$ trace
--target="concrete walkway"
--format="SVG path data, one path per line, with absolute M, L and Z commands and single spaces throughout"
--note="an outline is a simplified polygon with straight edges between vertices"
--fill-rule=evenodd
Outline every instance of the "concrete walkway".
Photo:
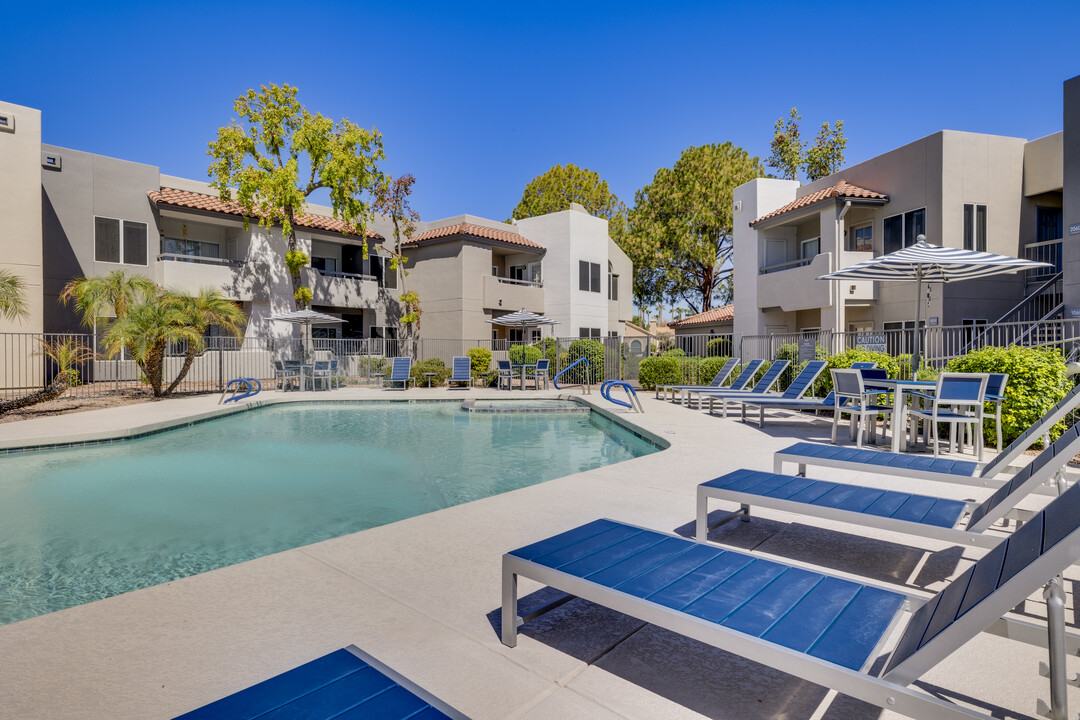
M 818 687 L 577 599 L 524 626 L 517 649 L 498 642 L 501 553 L 602 516 L 688 536 L 693 529 L 695 485 L 738 467 L 772 470 L 771 453 L 797 439 L 828 440 L 829 423 L 802 417 L 770 422 L 764 429 L 654 400 L 643 392 L 644 416 L 617 411 L 620 416 L 672 444 L 663 452 L 44 616 L 0 627 L 0 718 L 169 718 L 346 645 L 356 644 L 474 718 L 765 718 L 820 719 L 897 717 Z M 729 523 L 712 538 L 734 546 L 761 550 L 933 593 L 965 569 L 980 551 L 762 511 L 749 523 Z M 979 636 L 921 679 L 920 687 L 996 717 L 1033 717 L 1036 698 L 1049 698 L 1048 682 L 1036 673 L 1046 651 L 995 637 Z M 200 397 L 0 425 L 0 447 L 43 442 L 50 438 L 97 435 L 216 412 L 216 398 Z M 403 394 L 352 389 L 327 393 L 263 393 L 272 401 L 311 399 L 442 399 L 523 397 L 522 392 L 415 390 Z M 906 489 L 960 499 L 985 495 L 979 489 L 903 480 Z M 830 477 L 888 488 L 897 480 L 836 471 Z M 1045 614 L 1038 592 L 1019 610 L 1034 619 Z M 549 591 L 523 580 L 520 592 L 543 598 Z M 605 411 L 618 410 L 594 393 L 589 399 Z M 1080 573 L 1070 571 L 1065 585 L 1071 596 Z M 1072 708 L 1080 707 L 1080 691 L 1070 688 Z M 1038 508 L 1046 499 L 1034 495 L 1024 506 Z

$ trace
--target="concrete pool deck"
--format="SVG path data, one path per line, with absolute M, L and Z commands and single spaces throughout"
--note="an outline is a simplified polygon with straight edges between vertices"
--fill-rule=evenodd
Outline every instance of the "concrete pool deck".
M 772 470 L 772 453 L 797 439 L 828 441 L 829 423 L 804 417 L 771 420 L 764 429 L 641 396 L 646 415 L 623 412 L 593 393 L 585 399 L 672 445 L 662 452 L 168 583 L 0 627 L 0 718 L 170 718 L 353 642 L 473 718 L 868 718 L 900 717 L 842 696 L 833 700 L 827 690 L 577 599 L 523 626 L 517 649 L 503 647 L 498 636 L 502 553 L 602 516 L 687 536 L 693 529 L 696 484 L 739 467 Z M 967 568 L 982 551 L 763 510 L 749 523 L 730 523 L 712 533 L 715 540 L 932 592 Z M 1045 650 L 981 634 L 927 674 L 915 685 L 997 718 L 1035 717 L 1035 699 L 1049 697 L 1048 682 L 1037 674 Z M 0 448 L 42 443 L 50 438 L 87 439 L 216 412 L 216 395 L 135 405 L 0 425 Z M 406 393 L 345 389 L 330 393 L 266 393 L 272 401 L 554 397 L 558 392 L 410 390 Z M 960 499 L 985 497 L 985 490 L 941 483 L 902 481 L 910 490 Z M 827 477 L 886 488 L 900 480 L 833 470 Z M 1066 572 L 1069 626 L 1077 627 L 1072 601 L 1080 571 Z M 1035 592 L 1019 611 L 1030 619 L 1045 616 L 1041 594 Z M 521 581 L 521 595 L 547 592 L 534 583 Z M 1031 495 L 1021 507 L 1038 508 L 1047 498 Z M 1080 704 L 1080 689 L 1069 688 L 1073 710 Z

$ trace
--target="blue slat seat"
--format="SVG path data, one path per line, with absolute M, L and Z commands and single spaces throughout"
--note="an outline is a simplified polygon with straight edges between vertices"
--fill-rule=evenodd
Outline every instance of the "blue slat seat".
M 180 716 L 176 720 L 284 720 L 296 718 L 308 720 L 420 720 L 463 719 L 462 715 L 401 678 L 392 677 L 394 673 L 353 647 L 329 654 Z

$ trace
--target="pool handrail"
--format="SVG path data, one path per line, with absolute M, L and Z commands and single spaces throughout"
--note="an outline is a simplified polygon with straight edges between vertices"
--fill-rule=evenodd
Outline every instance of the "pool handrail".
M 552 380 L 554 387 L 558 390 L 567 389 L 573 387 L 583 387 L 583 394 L 591 394 L 590 374 L 586 372 L 584 383 L 572 384 L 560 387 L 558 383 L 558 378 L 581 363 L 585 364 L 586 370 L 590 366 L 587 357 L 583 357 L 578 359 L 557 373 Z
M 644 415 L 644 411 L 633 387 L 628 383 L 624 381 L 616 379 L 609 379 L 602 384 L 600 388 L 600 393 L 603 398 L 617 405 L 629 408 Z M 610 396 L 611 389 L 615 387 L 620 387 L 626 391 L 629 401 L 618 400 Z
M 257 395 L 261 390 L 261 382 L 255 378 L 235 378 L 227 383 L 223 390 L 218 405 L 230 402 L 237 402 L 243 399 Z M 234 394 L 226 399 L 226 395 L 235 384 L 236 388 L 232 390 Z M 245 388 L 242 394 L 236 394 L 240 389 L 241 384 L 245 384 Z

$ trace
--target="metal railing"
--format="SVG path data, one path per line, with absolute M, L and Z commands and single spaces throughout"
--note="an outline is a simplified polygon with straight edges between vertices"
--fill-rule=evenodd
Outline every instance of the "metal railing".
M 814 257 L 810 257 L 766 266 L 759 268 L 759 274 L 763 275 L 771 273 L 809 265 L 813 261 Z
M 543 285 L 541 281 L 533 281 L 502 277 L 496 276 L 496 278 L 499 283 L 512 284 L 524 286 L 542 288 Z
M 358 273 L 353 273 L 338 271 L 329 271 L 318 269 L 316 270 L 321 276 L 331 278 L 356 279 L 356 280 L 376 282 L 377 280 L 377 276 Z
M 157 261 L 182 262 L 204 264 L 219 265 L 233 267 L 240 267 L 247 263 L 242 260 L 236 260 L 204 256 L 188 255 L 172 253 L 164 253 L 157 256 Z

